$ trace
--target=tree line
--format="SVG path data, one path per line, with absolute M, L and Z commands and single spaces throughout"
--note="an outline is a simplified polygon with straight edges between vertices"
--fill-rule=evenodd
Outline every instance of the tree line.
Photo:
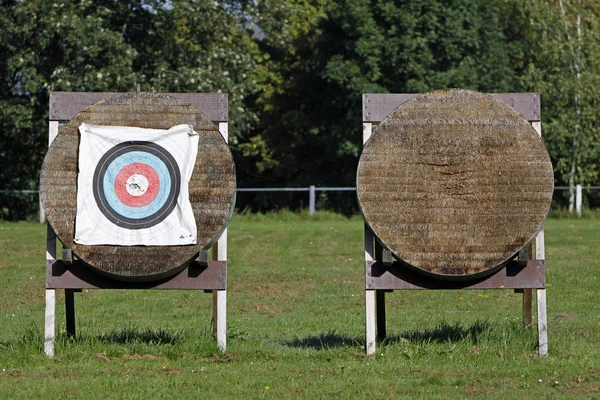
M 599 185 L 600 114 L 600 2 L 584 0 L 350 0 L 332 2 L 323 0 L 64 0 L 2 1 L 0 20 L 0 189 L 36 189 L 47 142 L 48 95 L 50 91 L 134 91 L 139 84 L 142 91 L 171 92 L 229 92 L 230 144 L 236 160 L 238 187 L 354 186 L 356 168 L 362 145 L 361 100 L 363 93 L 420 93 L 454 86 L 485 92 L 541 92 L 543 135 L 554 166 L 556 185 Z M 0 195 L 0 219 L 20 219 L 34 212 L 38 200 L 27 197 Z M 241 199 L 255 210 L 298 206 L 303 199 L 253 196 Z M 331 193 L 319 198 L 323 205 L 341 212 L 352 212 L 355 199 Z M 562 206 L 569 206 L 569 196 L 559 200 Z M 600 198 L 591 198 L 597 207 Z

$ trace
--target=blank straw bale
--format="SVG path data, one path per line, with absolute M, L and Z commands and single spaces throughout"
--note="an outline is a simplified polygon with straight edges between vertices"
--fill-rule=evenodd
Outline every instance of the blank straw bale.
M 447 90 L 417 96 L 397 108 L 376 127 L 360 158 L 357 175 L 357 191 L 360 207 L 369 226 L 396 258 L 425 273 L 446 278 L 472 278 L 494 272 L 530 241 L 541 227 L 549 210 L 553 189 L 553 170 L 548 154 L 540 137 L 525 118 L 509 106 L 487 95 L 464 90 Z

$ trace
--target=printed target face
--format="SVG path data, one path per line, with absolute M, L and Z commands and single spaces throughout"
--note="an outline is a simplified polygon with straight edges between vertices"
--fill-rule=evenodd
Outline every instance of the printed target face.
M 89 125 L 82 122 L 79 128 L 81 139 L 79 149 L 77 207 L 74 241 L 79 244 L 98 245 L 154 246 L 195 244 L 197 236 L 194 214 L 189 199 L 189 183 L 195 163 L 198 146 L 198 136 L 189 125 L 177 125 L 168 130 L 161 130 L 132 127 Z
M 109 150 L 102 157 L 94 170 L 93 181 L 93 195 L 99 209 L 109 221 L 120 227 L 128 229 L 140 229 L 152 227 L 163 221 L 176 207 L 181 185 L 181 175 L 177 163 L 171 154 L 158 144 L 145 141 L 129 141 L 120 143 Z

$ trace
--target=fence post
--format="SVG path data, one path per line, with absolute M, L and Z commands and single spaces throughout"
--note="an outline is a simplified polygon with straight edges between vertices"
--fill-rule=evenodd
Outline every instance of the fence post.
M 46 222 L 45 210 L 43 208 L 41 198 L 41 194 L 38 194 L 39 200 L 39 222 L 42 224 Z
M 581 216 L 582 208 L 582 186 L 581 184 L 577 184 L 576 187 L 576 212 L 579 218 Z
M 312 184 L 309 188 L 309 213 L 310 215 L 314 215 L 316 208 L 315 204 L 316 200 L 315 186 Z

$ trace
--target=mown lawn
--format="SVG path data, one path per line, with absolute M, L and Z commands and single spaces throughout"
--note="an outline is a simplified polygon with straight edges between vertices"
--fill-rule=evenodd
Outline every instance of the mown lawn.
M 0 223 L 0 398 L 99 398 L 108 399 L 183 398 L 405 398 L 492 398 L 575 397 L 592 398 L 600 396 L 600 304 L 598 300 L 600 269 L 600 222 L 593 220 L 549 220 L 546 225 L 547 282 L 550 356 L 537 358 L 537 331 L 521 326 L 521 296 L 508 290 L 470 291 L 407 291 L 388 294 L 388 341 L 378 344 L 376 357 L 364 356 L 364 276 L 361 220 L 320 213 L 313 217 L 285 213 L 278 215 L 234 217 L 229 228 L 228 352 L 220 355 L 211 334 L 211 295 L 189 291 L 85 291 L 76 295 L 78 337 L 74 340 L 66 338 L 61 290 L 57 301 L 59 334 L 55 359 L 46 359 L 43 352 L 45 226 L 33 223 Z

